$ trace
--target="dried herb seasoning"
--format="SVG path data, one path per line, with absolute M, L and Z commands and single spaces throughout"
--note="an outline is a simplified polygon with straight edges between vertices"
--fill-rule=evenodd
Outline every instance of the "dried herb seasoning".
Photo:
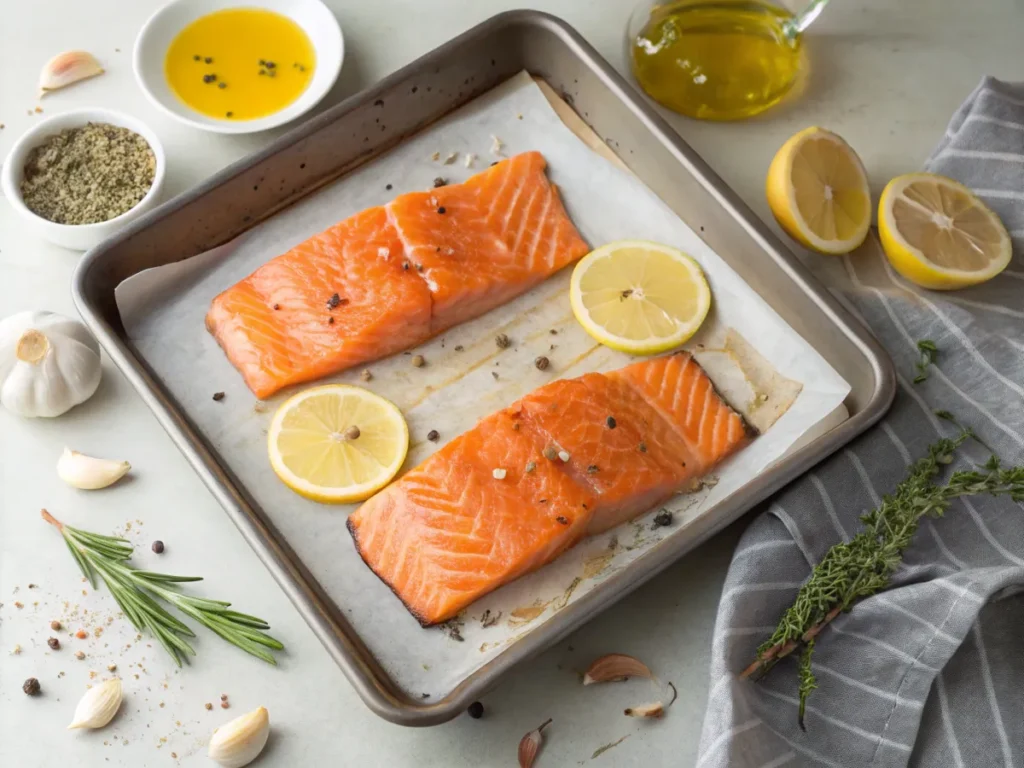
M 135 207 L 145 196 L 153 185 L 156 169 L 155 155 L 144 138 L 129 129 L 104 123 L 90 123 L 82 127 L 67 129 L 48 137 L 30 152 L 24 167 L 20 189 L 24 203 L 32 212 L 52 222 L 71 225 L 81 225 L 108 221 Z

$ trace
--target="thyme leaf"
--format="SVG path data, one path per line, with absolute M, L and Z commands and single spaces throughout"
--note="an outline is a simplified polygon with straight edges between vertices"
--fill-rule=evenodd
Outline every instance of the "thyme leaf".
M 928 367 L 936 362 L 938 355 L 938 349 L 934 341 L 930 340 L 921 340 L 916 343 L 921 356 L 919 362 L 916 364 L 917 374 L 913 380 L 914 383 L 920 383 L 928 379 Z

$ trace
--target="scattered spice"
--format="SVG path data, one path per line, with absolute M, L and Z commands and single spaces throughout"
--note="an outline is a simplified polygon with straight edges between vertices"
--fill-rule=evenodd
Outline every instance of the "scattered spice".
M 227 88 L 227 84 L 222 81 L 218 83 L 218 88 L 223 89 Z M 228 116 L 232 115 L 229 111 Z
M 21 644 L 17 644 L 13 647 L 12 652 L 13 655 L 18 655 L 21 653 L 22 649 L 20 645 Z
M 19 601 L 15 601 L 14 604 L 17 609 L 21 609 L 25 606 Z
M 432 429 L 428 432 L 427 436 L 427 440 L 433 442 L 437 442 L 439 439 L 439 434 L 437 430 Z
M 638 450 L 642 453 L 646 453 L 647 451 L 647 447 L 645 442 L 641 441 L 638 446 Z
M 446 213 L 446 208 L 443 206 L 441 206 L 437 208 L 437 213 L 442 215 Z
M 213 394 L 212 398 L 216 403 L 221 401 L 226 397 L 225 392 L 221 391 Z
M 552 461 L 559 457 L 558 451 L 554 446 L 549 445 L 544 448 L 543 452 L 543 456 L 550 461 Z
M 162 554 L 164 552 L 165 546 L 161 540 L 157 540 L 152 543 L 151 548 L 154 553 L 158 554 Z
M 233 116 L 233 112 L 231 111 L 227 111 L 226 113 L 226 117 L 229 118 L 230 118 Z
M 588 474 L 595 474 L 599 472 L 599 467 L 596 465 L 589 465 L 586 470 Z
M 369 369 L 364 369 L 360 375 L 361 381 L 368 382 L 373 379 L 373 375 Z
M 230 705 L 228 701 L 223 699 L 220 703 L 220 707 L 223 709 L 227 709 Z
M 126 128 L 102 123 L 90 123 L 84 126 L 64 130 L 48 137 L 30 152 L 24 168 L 21 192 L 26 206 L 36 214 L 54 223 L 78 225 L 107 221 L 128 211 L 140 202 L 152 186 L 156 168 L 155 156 L 145 139 Z
M 276 303 L 272 307 L 274 311 L 279 311 L 280 309 L 280 304 Z
M 558 452 L 558 458 L 564 463 L 568 462 L 571 458 L 571 454 L 563 449 Z
M 207 74 L 203 76 L 203 82 L 206 84 L 210 84 L 216 81 L 217 77 L 215 74 Z
M 333 309 L 340 305 L 343 302 L 338 293 L 334 293 L 327 301 L 327 305 L 329 309 Z
M 453 349 L 457 352 L 462 352 L 464 349 L 463 345 L 457 345 Z
M 505 333 L 501 333 L 495 336 L 495 340 L 496 346 L 500 349 L 505 349 L 510 347 L 512 343 L 511 339 Z
M 548 369 L 550 364 L 549 359 L 545 356 L 538 356 L 534 362 L 535 367 L 539 370 L 543 371 Z
M 389 191 L 392 190 L 393 186 L 391 183 L 387 184 L 385 188 Z
M 205 57 L 204 59 L 204 63 L 208 64 L 212 64 L 213 62 L 213 58 L 211 57 Z
M 499 380 L 499 375 L 497 372 L 493 371 L 491 371 L 491 374 L 495 381 Z
M 87 639 L 88 633 L 84 629 L 80 629 L 75 633 L 75 637 L 79 639 Z
M 451 152 L 445 157 L 444 162 L 445 165 L 449 165 L 454 163 L 457 159 L 459 155 L 459 152 Z
M 422 355 L 416 354 L 418 355 L 413 356 L 411 362 L 414 367 L 420 368 L 424 367 L 426 363 L 425 359 Z
M 361 434 L 360 430 L 357 425 L 352 425 L 347 428 L 343 433 L 343 437 L 348 440 L 355 440 L 359 438 Z
M 506 478 L 507 474 L 506 470 L 502 468 L 496 468 L 492 471 L 492 475 L 494 479 L 502 480 Z
M 528 474 L 534 472 L 536 468 L 536 462 L 531 461 L 526 464 L 525 471 Z
M 59 650 L 61 646 L 60 647 L 60 642 L 58 638 L 54 637 L 50 637 L 47 641 L 48 646 L 53 650 Z
M 612 416 L 608 416 L 606 419 L 606 424 L 607 428 L 611 429 L 615 429 L 617 425 L 616 419 Z
M 569 520 L 564 516 L 559 516 L 555 518 L 557 522 L 563 525 L 567 525 L 569 524 Z
M 117 669 L 117 665 L 112 663 L 107 666 L 107 670 L 110 672 L 115 672 Z
M 477 701 L 473 701 L 467 709 L 467 714 L 473 719 L 480 719 L 484 713 L 484 708 L 481 702 Z
M 37 678 L 29 677 L 23 684 L 22 689 L 24 693 L 30 696 L 35 696 L 39 694 L 41 690 L 41 686 Z
M 213 704 L 208 702 L 204 704 L 205 709 L 209 711 L 213 709 Z
M 85 657 L 85 653 L 80 650 L 75 652 L 75 657 L 79 660 L 83 660 Z
M 496 624 L 502 615 L 502 611 L 498 611 L 497 614 L 492 614 L 490 609 L 486 609 L 481 617 L 481 624 L 482 628 L 488 628 Z
M 518 421 L 514 421 L 512 427 L 513 431 L 520 431 L 521 427 L 521 425 Z
M 652 529 L 656 529 L 660 527 L 666 527 L 672 524 L 673 520 L 673 516 L 672 512 L 666 509 L 661 509 L 654 518 L 652 524 Z
M 335 322 L 335 318 L 333 316 L 329 316 L 331 317 L 328 317 L 327 324 L 332 326 Z
M 433 181 L 433 187 L 437 188 L 445 186 L 448 184 L 447 180 L 443 177 L 437 176 Z
M 61 622 L 57 620 L 53 620 L 50 624 L 50 628 L 55 631 L 59 631 L 62 627 Z

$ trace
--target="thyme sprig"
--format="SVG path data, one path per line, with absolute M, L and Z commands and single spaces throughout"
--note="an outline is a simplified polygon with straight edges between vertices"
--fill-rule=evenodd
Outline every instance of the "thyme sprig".
M 757 649 L 757 658 L 740 674 L 743 679 L 759 672 L 763 675 L 781 659 L 803 646 L 799 672 L 800 717 L 801 727 L 806 700 L 816 686 L 811 664 L 815 640 L 824 628 L 840 613 L 850 610 L 855 603 L 887 588 L 924 516 L 940 517 L 955 499 L 981 494 L 1010 496 L 1014 501 L 1024 501 L 1024 467 L 1003 468 L 995 455 L 978 469 L 955 471 L 944 486 L 934 482 L 944 467 L 952 462 L 955 451 L 974 434 L 965 429 L 956 438 L 943 438 L 929 446 L 927 454 L 912 465 L 906 477 L 878 508 L 861 517 L 864 528 L 849 542 L 835 545 L 825 554 L 780 620 L 773 634 Z
M 266 649 L 283 650 L 283 644 L 263 631 L 269 629 L 269 624 L 257 617 L 231 610 L 229 602 L 189 596 L 181 593 L 175 585 L 179 583 L 201 581 L 203 577 L 177 576 L 136 569 L 127 563 L 133 552 L 133 545 L 125 539 L 92 533 L 63 524 L 44 509 L 41 514 L 44 520 L 60 531 L 69 550 L 93 588 L 97 588 L 97 573 L 104 582 L 123 612 L 140 632 L 146 630 L 154 635 L 179 667 L 196 652 L 184 638 L 196 637 L 192 629 L 168 612 L 155 598 L 165 601 L 239 648 L 271 664 L 277 664 L 274 656 Z

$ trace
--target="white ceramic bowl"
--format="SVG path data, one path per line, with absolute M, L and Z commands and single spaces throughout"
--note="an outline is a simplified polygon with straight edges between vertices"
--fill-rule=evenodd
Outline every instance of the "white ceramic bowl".
M 155 133 L 139 119 L 115 111 L 97 108 L 74 110 L 41 121 L 19 138 L 10 151 L 0 172 L 0 187 L 10 203 L 32 229 L 43 238 L 57 245 L 74 250 L 88 250 L 107 238 L 154 206 L 158 201 L 164 179 L 166 163 L 163 147 Z M 92 224 L 69 225 L 52 222 L 34 213 L 25 205 L 20 190 L 24 168 L 29 152 L 44 141 L 46 137 L 66 129 L 84 126 L 89 122 L 110 124 L 126 128 L 142 136 L 149 145 L 154 154 L 156 165 L 153 183 L 145 197 L 134 207 L 113 219 Z
M 173 0 L 152 15 L 142 28 L 136 40 L 133 57 L 133 65 L 138 83 L 149 99 L 160 108 L 183 123 L 208 131 L 230 134 L 252 133 L 276 127 L 295 119 L 312 108 L 326 96 L 338 77 L 343 62 L 344 44 L 341 29 L 333 13 L 319 0 Z M 212 12 L 235 7 L 260 8 L 276 12 L 289 18 L 299 25 L 309 38 L 315 50 L 317 59 L 312 81 L 296 100 L 281 110 L 265 117 L 245 121 L 214 118 L 195 111 L 178 99 L 166 80 L 164 66 L 167 50 L 174 39 L 188 24 Z

